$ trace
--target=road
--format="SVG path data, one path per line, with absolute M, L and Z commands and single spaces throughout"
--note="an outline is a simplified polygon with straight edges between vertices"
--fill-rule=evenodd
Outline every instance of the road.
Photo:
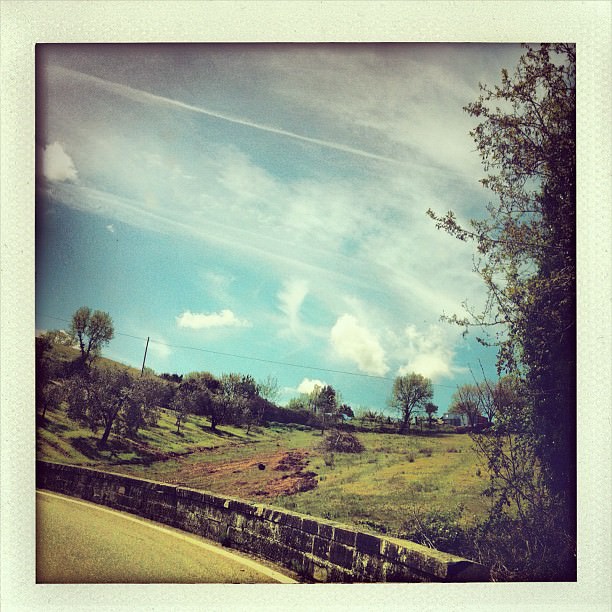
M 128 514 L 83 501 L 45 491 L 37 491 L 37 583 L 195 583 L 295 583 L 294 579 L 248 557 L 223 548 L 205 539 Z

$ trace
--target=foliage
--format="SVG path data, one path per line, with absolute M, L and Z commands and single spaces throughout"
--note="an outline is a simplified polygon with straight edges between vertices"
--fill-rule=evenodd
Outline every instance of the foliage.
M 439 550 L 464 556 L 466 550 L 471 549 L 471 543 L 466 529 L 459 523 L 465 508 L 459 504 L 456 508 L 448 510 L 433 510 L 425 511 L 421 508 L 415 507 L 409 508 L 408 517 L 402 526 L 399 537 Z
M 391 406 L 400 412 L 402 419 L 402 423 L 400 433 L 410 432 L 410 424 L 411 418 L 414 412 L 426 404 L 433 396 L 433 389 L 431 380 L 419 374 L 413 373 L 402 376 L 398 376 L 394 382 L 391 402 Z
M 77 341 L 81 354 L 81 362 L 82 366 L 90 366 L 93 361 L 100 351 L 102 347 L 110 341 L 114 335 L 114 329 L 112 319 L 108 313 L 98 310 L 92 312 L 89 307 L 83 306 L 76 311 L 73 315 L 70 328 L 70 335 Z
M 148 428 L 156 425 L 159 418 L 159 406 L 163 405 L 167 396 L 166 387 L 160 380 L 152 376 L 132 379 L 130 387 L 126 391 L 126 402 L 123 410 L 119 412 L 116 430 L 130 437 L 136 436 L 140 428 Z
M 183 379 L 183 375 L 181 375 L 174 373 L 173 374 L 167 373 L 160 373 L 159 377 L 170 382 L 171 382 L 179 384 L 181 383 Z
M 257 385 L 258 394 L 264 399 L 272 403 L 276 403 L 280 394 L 280 388 L 277 379 L 269 375 L 268 375 L 266 379 L 258 382 Z
M 482 415 L 481 406 L 482 393 L 478 385 L 466 384 L 457 388 L 452 397 L 449 409 L 449 414 L 461 414 L 467 416 L 469 427 L 474 428 L 478 421 L 478 417 Z
M 342 403 L 338 408 L 338 414 L 352 419 L 352 418 L 356 417 L 352 409 L 348 404 L 344 403 Z
M 257 401 L 259 397 L 257 384 L 251 375 L 223 374 L 220 381 L 220 388 L 213 400 L 221 411 L 220 418 L 222 422 L 239 424 L 246 422 L 249 429 L 252 424 L 260 422 L 263 414 L 263 405 Z
M 434 414 L 436 414 L 438 410 L 438 406 L 432 403 L 433 402 L 428 402 L 424 405 L 424 409 L 427 414 L 429 426 L 431 427 L 433 424 L 433 418 Z
M 284 407 L 277 406 L 269 402 L 265 402 L 264 411 L 262 417 L 262 422 L 291 423 L 305 425 L 312 425 L 312 415 L 313 414 L 302 408 L 294 409 L 288 406 Z
M 536 48 L 527 47 L 512 77 L 503 69 L 500 86 L 492 88 L 482 85 L 479 99 L 465 108 L 468 113 L 481 121 L 471 133 L 488 174 L 481 182 L 497 196 L 498 201 L 489 205 L 487 218 L 471 221 L 469 227 L 461 226 L 452 211 L 441 217 L 428 210 L 438 226 L 461 240 L 474 240 L 480 257 L 475 263 L 489 295 L 482 313 L 466 305 L 468 317 L 449 317 L 459 325 L 490 330 L 480 341 L 498 346 L 498 373 L 506 372 L 522 386 L 522 402 L 497 394 L 494 424 L 486 436 L 477 439 L 480 451 L 489 463 L 493 504 L 490 524 L 508 521 L 521 531 L 515 536 L 524 539 L 530 559 L 538 559 L 541 567 L 530 566 L 534 575 L 542 573 L 544 563 L 556 568 L 563 577 L 575 571 L 575 560 L 563 544 L 575 537 L 576 455 L 576 267 L 575 46 L 568 44 L 543 44 Z M 519 513 L 516 519 L 509 514 L 509 507 Z
M 116 370 L 92 369 L 86 373 L 74 376 L 64 383 L 65 400 L 68 404 L 68 416 L 73 419 L 85 424 L 95 433 L 102 426 L 103 434 L 99 441 L 99 446 L 104 448 L 117 417 L 122 410 L 128 409 L 132 399 L 129 394 L 131 383 L 130 377 L 126 371 Z

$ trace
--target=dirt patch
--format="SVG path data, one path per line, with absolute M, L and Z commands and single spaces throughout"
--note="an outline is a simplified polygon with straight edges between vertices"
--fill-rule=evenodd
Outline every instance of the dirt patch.
M 309 464 L 308 453 L 303 451 L 286 451 L 280 450 L 273 453 L 261 454 L 245 459 L 231 461 L 213 462 L 201 461 L 182 466 L 172 477 L 171 482 L 185 486 L 209 489 L 216 492 L 244 498 L 270 498 L 282 495 L 290 495 L 314 489 L 317 485 L 317 473 L 305 470 Z
M 274 470 L 279 471 L 300 472 L 308 465 L 309 461 L 307 458 L 307 453 L 303 451 L 290 451 L 285 453 L 274 468 Z

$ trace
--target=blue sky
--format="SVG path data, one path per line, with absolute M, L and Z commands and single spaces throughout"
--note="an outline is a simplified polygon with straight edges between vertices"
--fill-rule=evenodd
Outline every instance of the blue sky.
M 483 304 L 483 284 L 472 270 L 473 247 L 437 230 L 425 212 L 455 210 L 460 220 L 481 217 L 490 196 L 477 182 L 484 174 L 468 130 L 475 124 L 461 108 L 478 97 L 478 83 L 497 84 L 502 67 L 512 70 L 522 52 L 519 45 L 56 45 L 38 46 L 37 104 L 36 329 L 65 328 L 73 312 L 82 304 L 111 313 L 117 333 L 103 354 L 139 368 L 147 336 L 151 338 L 146 364 L 159 372 L 237 372 L 277 378 L 284 402 L 318 382 L 334 385 L 348 404 L 384 410 L 396 375 L 415 371 L 433 379 L 435 401 L 444 413 L 455 387 L 480 374 L 480 361 L 488 376 L 494 376 L 495 351 L 479 347 L 472 333 L 463 339 L 461 330 L 439 320 L 441 314 L 463 313 L 461 303 Z

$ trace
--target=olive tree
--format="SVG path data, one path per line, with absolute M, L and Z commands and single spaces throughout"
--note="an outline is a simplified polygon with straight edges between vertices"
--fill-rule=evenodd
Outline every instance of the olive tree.
M 90 365 L 99 353 L 102 347 L 112 339 L 114 335 L 114 329 L 112 319 L 108 313 L 98 310 L 92 311 L 88 306 L 83 306 L 76 311 L 71 319 L 70 334 L 78 344 L 81 353 L 80 357 L 81 365 L 85 367 Z

